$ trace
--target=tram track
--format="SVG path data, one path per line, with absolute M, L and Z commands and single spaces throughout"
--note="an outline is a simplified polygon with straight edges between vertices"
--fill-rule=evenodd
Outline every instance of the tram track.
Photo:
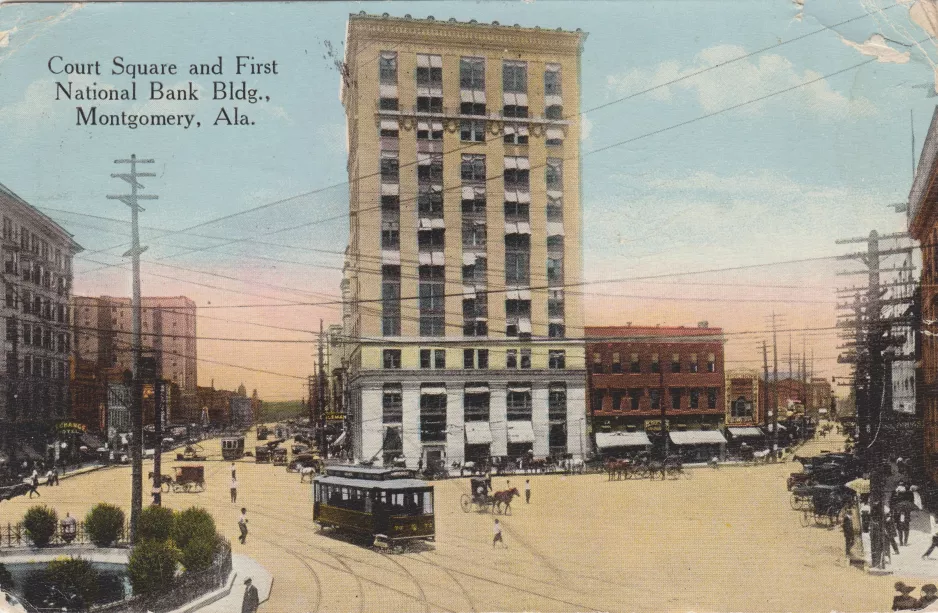
M 318 613 L 323 599 L 323 589 L 321 579 L 318 574 L 309 563 L 302 554 L 297 553 L 296 551 L 282 546 L 281 544 L 269 539 L 263 537 L 255 536 L 256 539 L 269 544 L 287 553 L 293 557 L 307 569 L 315 582 L 316 590 L 316 596 L 315 605 L 310 613 Z

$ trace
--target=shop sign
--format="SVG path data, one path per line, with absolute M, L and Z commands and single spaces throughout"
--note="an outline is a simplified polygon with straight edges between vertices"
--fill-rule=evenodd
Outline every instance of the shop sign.
M 661 432 L 661 419 L 655 420 L 644 420 L 644 430 L 647 432 Z M 671 428 L 671 424 L 670 420 L 665 420 L 666 427 L 670 430 Z
M 87 429 L 86 425 L 78 422 L 58 422 L 55 427 L 56 431 L 60 433 L 84 433 Z

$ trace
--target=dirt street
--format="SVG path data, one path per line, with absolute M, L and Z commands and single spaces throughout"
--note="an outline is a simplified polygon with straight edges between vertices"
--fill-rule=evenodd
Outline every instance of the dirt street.
M 260 608 L 263 613 L 347 612 L 355 613 L 455 611 L 816 611 L 888 611 L 896 576 L 873 577 L 846 564 L 841 530 L 800 526 L 798 514 L 790 509 L 784 482 L 787 473 L 801 469 L 795 462 L 751 467 L 694 468 L 690 480 L 608 482 L 605 475 L 565 476 L 532 476 L 532 503 L 515 498 L 512 516 L 501 517 L 507 549 L 491 547 L 493 516 L 460 510 L 459 496 L 468 490 L 468 478 L 436 483 L 437 541 L 420 551 L 387 555 L 318 533 L 311 520 L 311 487 L 292 472 L 247 458 L 236 463 L 240 488 L 236 505 L 229 500 L 230 462 L 206 461 L 207 491 L 199 494 L 163 494 L 164 504 L 177 508 L 199 505 L 209 509 L 237 552 L 253 556 L 275 575 L 271 599 Z M 42 499 L 21 498 L 0 504 L 0 523 L 19 521 L 28 506 L 40 502 L 80 517 L 98 500 L 130 506 L 129 467 L 107 469 L 63 481 L 60 487 L 41 487 Z M 250 534 L 244 547 L 237 542 L 237 516 L 242 505 L 248 509 Z M 807 455 L 838 446 L 830 439 L 809 444 L 801 453 Z M 221 457 L 216 441 L 204 444 L 210 456 Z M 522 492 L 525 476 L 508 477 Z M 495 489 L 505 489 L 506 477 L 494 481 Z M 169 473 L 176 462 L 163 462 Z

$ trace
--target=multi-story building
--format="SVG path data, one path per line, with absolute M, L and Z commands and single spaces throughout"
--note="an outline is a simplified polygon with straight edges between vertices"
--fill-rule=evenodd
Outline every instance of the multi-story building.
M 5 330 L 4 349 L 0 354 L 0 378 L 3 382 L 0 397 L 0 436 L 24 438 L 42 432 L 55 420 L 67 417 L 69 404 L 69 355 L 72 339 L 68 324 L 68 306 L 72 283 L 72 257 L 82 249 L 66 230 L 0 183 L 0 213 L 3 225 L 0 246 L 3 262 L 0 274 L 5 298 L 2 307 Z
M 736 369 L 726 372 L 725 394 L 726 406 L 725 418 L 726 432 L 734 449 L 744 443 L 761 447 L 766 440 L 765 432 L 758 427 L 764 424 L 767 416 L 766 405 L 766 386 L 758 370 L 746 369 Z
M 198 420 L 197 389 L 196 305 L 190 298 L 180 297 L 142 297 L 141 302 L 141 335 L 143 352 L 156 357 L 162 378 L 178 386 L 183 415 L 173 415 L 173 421 L 185 422 Z M 132 308 L 130 298 L 102 296 L 98 297 L 76 296 L 72 298 L 76 354 L 79 358 L 95 362 L 102 367 L 119 373 L 133 369 L 132 339 Z
M 607 446 L 663 444 L 661 419 L 663 413 L 669 435 L 669 445 L 678 445 L 687 456 L 708 459 L 721 452 L 726 440 L 721 432 L 725 417 L 724 340 L 722 329 L 709 327 L 705 321 L 695 327 L 654 327 L 610 326 L 586 328 L 589 412 L 599 451 Z M 636 436 L 604 436 L 616 432 L 636 433 Z
M 568 31 L 358 14 L 349 17 L 342 94 L 349 129 L 350 233 L 344 289 L 350 307 L 345 334 L 350 341 L 348 385 L 355 457 L 367 460 L 401 453 L 409 466 L 459 462 L 490 457 L 546 456 L 554 452 L 581 456 L 586 447 L 581 297 L 563 288 L 579 282 L 582 272 L 579 161 L 580 55 L 586 34 Z

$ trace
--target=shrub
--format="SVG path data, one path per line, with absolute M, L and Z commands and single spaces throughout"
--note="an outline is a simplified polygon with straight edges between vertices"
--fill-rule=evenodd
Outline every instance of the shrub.
M 1 562 L 0 564 L 0 589 L 3 589 L 7 591 L 11 590 L 14 587 L 15 583 L 11 573 L 9 571 Z
M 182 549 L 182 563 L 187 571 L 195 572 L 203 570 L 211 566 L 215 553 L 218 548 L 218 537 L 214 534 L 210 536 L 200 534 L 190 539 L 185 548 Z
M 180 550 L 185 550 L 191 540 L 198 537 L 216 539 L 216 529 L 214 519 L 205 509 L 197 507 L 191 507 L 176 514 L 173 524 L 171 535 L 172 540 Z
M 99 578 L 97 571 L 90 562 L 81 558 L 69 558 L 59 558 L 49 563 L 45 570 L 45 580 L 49 586 L 64 595 L 76 594 L 85 605 L 94 601 L 98 593 Z
M 141 511 L 138 522 L 137 535 L 138 539 L 145 540 L 167 541 L 170 537 L 174 521 L 174 514 L 173 510 L 165 507 L 157 506 L 150 506 Z
M 85 527 L 93 544 L 98 547 L 108 547 L 118 540 L 124 528 L 125 514 L 119 507 L 104 503 L 99 503 L 90 510 L 85 519 Z
M 58 521 L 56 511 L 44 505 L 39 505 L 29 508 L 24 517 L 23 526 L 28 536 L 38 548 L 48 545 L 52 537 L 55 533 Z
M 143 540 L 134 546 L 129 559 L 128 572 L 133 589 L 135 594 L 151 594 L 163 591 L 172 584 L 177 564 L 181 557 L 179 550 L 170 541 Z

